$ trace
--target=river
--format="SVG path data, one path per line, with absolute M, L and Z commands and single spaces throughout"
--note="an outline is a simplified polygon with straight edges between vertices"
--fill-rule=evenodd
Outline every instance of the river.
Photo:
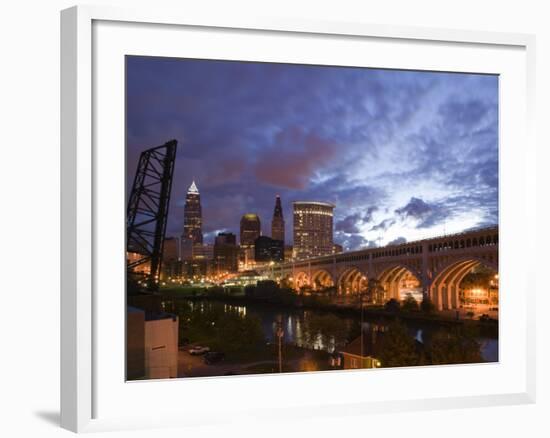
M 360 334 L 360 318 L 354 314 L 345 314 L 320 310 L 315 310 L 284 308 L 254 303 L 245 304 L 212 300 L 200 300 L 176 299 L 172 310 L 180 316 L 180 321 L 191 321 L 201 315 L 209 316 L 219 324 L 223 324 L 223 320 L 218 315 L 237 315 L 243 318 L 253 317 L 260 324 L 263 337 L 269 342 L 274 343 L 278 340 L 276 334 L 279 323 L 282 329 L 284 343 L 312 350 L 321 350 L 330 353 L 341 351 L 346 345 Z M 409 334 L 421 343 L 429 342 L 430 336 L 437 330 L 446 329 L 440 324 L 433 322 L 403 320 Z M 486 362 L 498 362 L 498 338 L 486 333 L 477 335 L 476 340 L 480 345 L 481 355 Z M 365 316 L 363 324 L 364 333 L 389 323 L 377 317 Z M 179 335 L 185 337 L 186 332 L 185 327 Z M 193 326 L 195 332 L 202 329 Z

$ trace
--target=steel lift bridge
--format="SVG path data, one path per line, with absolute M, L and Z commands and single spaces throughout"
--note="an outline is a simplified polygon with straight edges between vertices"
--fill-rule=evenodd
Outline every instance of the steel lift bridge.
M 142 292 L 153 293 L 158 292 L 163 249 L 172 184 L 177 145 L 177 140 L 171 140 L 163 145 L 146 150 L 141 153 L 134 179 L 132 188 L 128 198 L 127 215 L 127 234 L 126 238 L 127 254 L 127 294 Z

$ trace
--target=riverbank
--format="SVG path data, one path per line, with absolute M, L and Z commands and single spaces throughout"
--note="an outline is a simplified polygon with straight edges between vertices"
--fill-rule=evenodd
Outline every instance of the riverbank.
M 266 355 L 258 353 L 258 355 L 241 361 L 227 360 L 214 364 L 206 364 L 203 357 L 191 355 L 186 348 L 180 348 L 178 355 L 178 377 L 207 377 L 229 375 L 238 375 L 272 373 L 279 373 L 279 363 L 276 348 L 268 348 L 270 354 Z M 282 349 L 282 373 L 331 370 L 336 368 L 329 366 L 330 355 L 326 352 L 321 350 L 311 350 L 288 344 L 283 344 Z
M 156 297 L 163 310 L 179 316 L 179 375 L 183 377 L 195 377 L 233 374 L 278 373 L 279 341 L 281 346 L 283 372 L 318 371 L 330 369 L 335 357 L 340 355 L 353 342 L 359 338 L 362 329 L 369 340 L 381 332 L 388 340 L 377 346 L 376 357 L 390 366 L 461 363 L 493 362 L 498 361 L 498 330 L 491 330 L 493 335 L 477 328 L 470 329 L 471 323 L 421 318 L 404 318 L 374 309 L 361 315 L 357 309 L 347 308 L 292 306 L 244 296 L 188 295 L 170 291 Z M 214 352 L 224 353 L 224 360 L 215 364 L 206 364 L 202 356 L 190 355 L 188 350 L 195 346 L 207 347 Z M 366 351 L 372 347 L 365 345 Z
M 286 310 L 312 310 L 338 314 L 344 316 L 360 317 L 361 311 L 360 304 L 331 302 L 330 298 L 325 296 L 318 297 L 310 295 L 289 297 L 288 295 L 282 295 L 280 299 L 276 297 L 254 297 L 248 296 L 243 293 L 221 293 L 217 290 L 174 288 L 161 288 L 160 293 L 162 300 L 181 299 L 196 301 L 209 300 L 236 305 L 258 305 L 268 308 Z M 466 318 L 460 314 L 458 319 L 456 312 L 452 311 L 425 313 L 419 310 L 415 311 L 408 311 L 401 309 L 397 311 L 389 311 L 381 306 L 364 306 L 363 311 L 364 318 L 372 320 L 378 318 L 389 320 L 399 318 L 407 321 L 439 326 L 464 326 L 481 329 L 485 336 L 498 338 L 498 319 L 478 319 Z

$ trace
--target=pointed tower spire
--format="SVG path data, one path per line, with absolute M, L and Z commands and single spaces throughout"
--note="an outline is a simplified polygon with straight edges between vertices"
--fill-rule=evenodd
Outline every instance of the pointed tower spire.
M 192 193 L 197 194 L 199 193 L 198 189 L 194 180 L 193 179 L 192 183 L 189 188 L 187 193 Z
M 284 223 L 283 213 L 280 196 L 276 195 L 275 205 L 274 210 L 272 221 L 272 238 L 276 240 L 280 240 L 284 242 L 285 237 L 284 234 L 285 221 Z

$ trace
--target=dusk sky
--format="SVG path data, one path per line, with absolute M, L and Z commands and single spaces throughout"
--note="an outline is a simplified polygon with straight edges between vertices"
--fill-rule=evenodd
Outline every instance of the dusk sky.
M 179 141 L 167 232 L 167 236 L 179 236 L 183 229 L 183 207 L 187 189 L 194 178 L 201 195 L 205 243 L 212 243 L 215 233 L 226 230 L 239 235 L 239 222 L 243 213 L 251 212 L 260 215 L 263 233 L 269 236 L 276 193 L 281 196 L 286 224 L 286 244 L 292 244 L 292 201 L 327 201 L 335 204 L 334 241 L 350 249 L 414 240 L 498 223 L 498 76 L 438 73 L 357 68 L 138 57 L 127 57 L 127 134 L 128 160 L 127 183 L 130 190 L 140 152 L 173 139 Z

